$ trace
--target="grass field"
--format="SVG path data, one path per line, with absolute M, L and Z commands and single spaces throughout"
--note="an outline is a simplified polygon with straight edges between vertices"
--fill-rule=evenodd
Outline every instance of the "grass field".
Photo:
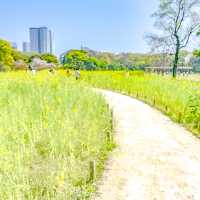
M 14 199 L 18 200 L 49 199 L 88 199 L 90 195 L 94 190 L 93 179 L 93 163 L 96 164 L 96 171 L 97 177 L 100 176 L 106 158 L 113 145 L 107 136 L 111 133 L 111 114 L 103 98 L 86 88 L 83 83 L 78 83 L 71 78 L 58 74 L 53 76 L 45 72 L 41 72 L 37 75 L 33 76 L 24 72 L 0 73 L 0 119 L 1 123 L 0 128 L 0 199 L 5 200 Z
M 186 80 L 183 78 L 175 80 L 170 77 L 167 77 L 150 74 L 145 74 L 142 72 L 83 72 L 82 75 L 83 80 L 87 82 L 94 87 L 98 87 L 117 91 L 134 97 L 142 100 L 155 107 L 156 107 L 168 115 L 174 120 L 185 125 L 185 126 L 191 130 L 198 136 L 200 136 L 200 81 L 197 80 L 197 74 L 195 77 L 195 81 L 191 80 Z

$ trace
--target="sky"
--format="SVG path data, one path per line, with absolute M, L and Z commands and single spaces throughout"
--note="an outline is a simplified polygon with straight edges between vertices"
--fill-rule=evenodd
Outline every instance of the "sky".
M 115 52 L 148 52 L 149 48 L 144 39 L 145 34 L 152 32 L 154 20 L 151 18 L 151 14 L 157 9 L 158 0 L 2 0 L 1 4 L 0 21 L 0 38 L 2 38 L 16 43 L 21 50 L 22 41 L 29 41 L 29 27 L 34 27 L 47 26 L 53 31 L 54 39 L 55 53 L 58 55 L 67 50 L 74 48 L 80 48 L 81 46 L 85 46 L 95 50 Z

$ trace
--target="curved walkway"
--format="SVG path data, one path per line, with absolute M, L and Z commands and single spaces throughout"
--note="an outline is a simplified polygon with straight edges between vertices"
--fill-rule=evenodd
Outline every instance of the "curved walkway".
M 169 119 L 158 111 L 143 103 L 137 100 L 114 92 L 99 90 L 105 97 L 110 105 L 113 109 L 115 121 L 116 133 L 115 137 L 118 147 L 112 154 L 110 159 L 107 163 L 105 172 L 102 179 L 99 183 L 98 191 L 94 200 L 189 200 L 200 200 L 200 141 L 182 127 Z

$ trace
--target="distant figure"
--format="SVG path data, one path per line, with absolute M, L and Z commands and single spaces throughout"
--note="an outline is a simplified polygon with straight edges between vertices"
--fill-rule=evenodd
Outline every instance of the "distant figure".
M 76 80 L 80 79 L 80 71 L 78 70 L 75 71 L 75 76 Z
M 51 74 L 55 74 L 55 70 L 52 68 L 50 68 L 49 71 Z
M 67 69 L 66 74 L 68 76 L 70 76 L 70 72 L 69 69 Z
M 31 64 L 29 64 L 28 68 L 31 72 L 34 76 L 36 74 L 36 70 L 33 68 Z
M 36 70 L 34 69 L 31 71 L 33 75 L 36 75 Z

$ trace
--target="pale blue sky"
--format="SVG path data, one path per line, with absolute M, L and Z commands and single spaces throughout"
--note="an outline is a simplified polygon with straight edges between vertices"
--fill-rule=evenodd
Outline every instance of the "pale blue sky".
M 59 54 L 66 50 L 73 48 L 80 48 L 81 44 L 96 50 L 119 52 L 148 52 L 148 47 L 144 39 L 144 34 L 152 31 L 153 20 L 150 16 L 157 8 L 158 0 L 70 0 L 4 0 L 1 2 L 0 23 L 0 37 L 17 43 L 20 48 L 22 41 L 27 41 L 29 38 L 28 27 L 47 26 L 52 29 L 54 34 L 56 55 Z

